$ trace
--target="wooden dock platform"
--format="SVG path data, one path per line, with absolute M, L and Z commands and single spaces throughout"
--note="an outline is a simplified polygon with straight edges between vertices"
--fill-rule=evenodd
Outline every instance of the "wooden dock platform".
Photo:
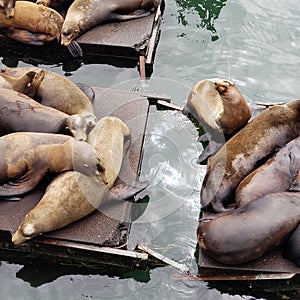
M 103 24 L 95 27 L 76 39 L 83 51 L 83 58 L 73 58 L 66 47 L 62 46 L 56 41 L 51 42 L 41 46 L 33 46 L 20 43 L 0 35 L 0 54 L 3 58 L 3 63 L 8 67 L 16 67 L 19 61 L 35 65 L 44 64 L 49 65 L 58 64 L 62 64 L 65 71 L 70 72 L 76 70 L 83 64 L 109 64 L 118 67 L 125 67 L 134 68 L 138 66 L 141 78 L 149 77 L 151 75 L 156 48 L 160 34 L 160 25 L 164 4 L 164 0 L 162 0 L 156 11 L 150 15 L 142 18 L 128 21 Z
M 5 254 L 26 257 L 46 258 L 55 262 L 64 261 L 69 263 L 73 261 L 77 263 L 81 261 L 100 264 L 116 265 L 124 267 L 146 267 L 148 255 L 144 253 L 133 252 L 126 249 L 127 238 L 130 230 L 132 202 L 120 201 L 116 205 L 106 206 L 101 212 L 97 210 L 88 216 L 61 229 L 41 235 L 20 246 L 14 246 L 11 241 L 11 234 L 15 231 L 27 212 L 31 210 L 38 202 L 42 196 L 48 181 L 44 180 L 36 189 L 19 201 L 0 201 L 0 207 L 2 214 L 0 220 L 0 250 L 1 260 L 5 260 Z M 131 131 L 132 137 L 132 142 L 128 152 L 123 162 L 119 177 L 127 183 L 137 180 L 142 156 L 144 133 L 147 121 L 149 105 L 148 98 L 135 92 L 133 92 L 98 88 L 94 88 L 96 96 L 94 102 L 97 119 L 109 115 L 118 117 L 126 123 Z

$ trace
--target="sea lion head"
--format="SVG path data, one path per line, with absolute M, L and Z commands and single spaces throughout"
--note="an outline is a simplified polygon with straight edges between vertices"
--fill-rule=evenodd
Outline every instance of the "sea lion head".
M 69 130 L 72 135 L 76 140 L 81 141 L 86 141 L 87 139 L 88 125 L 86 120 L 83 116 L 79 114 L 75 114 L 68 117 L 67 116 L 66 123 L 66 129 Z
M 37 232 L 35 228 L 32 224 L 24 222 L 22 222 L 22 224 L 18 227 L 17 231 L 13 234 L 12 238 L 12 242 L 16 245 L 22 244 L 23 243 L 27 240 L 31 239 L 39 234 L 39 232 Z M 26 218 L 25 219 L 26 221 Z
M 65 20 L 65 21 L 63 24 L 61 32 L 61 44 L 65 46 L 67 46 L 75 39 L 80 35 L 80 28 L 78 23 L 74 20 L 73 20 L 67 19 L 69 20 Z
M 80 172 L 88 176 L 98 178 L 96 179 L 102 180 L 106 184 L 108 183 L 105 172 L 106 169 L 104 163 L 102 156 L 89 144 L 85 142 L 73 140 L 73 150 L 72 154 L 74 171 Z
M 14 8 L 16 0 L 0 0 L 0 11 L 4 13 L 7 18 L 10 18 L 14 16 Z

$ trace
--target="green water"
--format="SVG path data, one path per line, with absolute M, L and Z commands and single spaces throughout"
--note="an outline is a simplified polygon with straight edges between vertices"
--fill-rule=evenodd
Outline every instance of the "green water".
M 107 65 L 83 65 L 76 71 L 66 74 L 75 82 L 84 82 L 92 86 L 96 86 L 155 92 L 169 95 L 175 103 L 183 105 L 193 84 L 202 79 L 209 78 L 228 78 L 235 82 L 248 102 L 263 101 L 274 102 L 291 100 L 299 97 L 300 93 L 299 79 L 300 75 L 300 4 L 296 1 L 244 0 L 218 1 L 166 0 L 166 5 L 161 26 L 161 35 L 156 54 L 153 73 L 149 80 L 141 82 L 137 69 L 118 68 Z M 167 111 L 158 111 L 152 106 L 150 113 L 145 140 L 145 148 L 141 176 L 150 180 L 151 184 L 148 190 L 150 201 L 143 215 L 133 223 L 128 247 L 132 248 L 138 243 L 142 243 L 174 260 L 189 266 L 193 272 L 197 274 L 197 265 L 194 255 L 196 247 L 196 230 L 200 207 L 199 200 L 199 193 L 206 166 L 199 166 L 195 162 L 202 147 L 196 142 L 197 130 L 191 122 L 177 112 Z M 179 272 L 172 268 L 159 268 L 145 272 L 140 271 L 117 274 L 102 270 L 98 272 L 86 271 L 84 275 L 79 272 L 39 265 L 24 266 L 2 262 L 0 268 L 0 299 L 199 299 L 203 300 L 234 299 L 248 299 L 252 296 L 259 298 L 261 294 L 252 290 L 251 286 L 242 293 L 231 283 L 230 295 L 201 281 L 189 281 L 175 280 L 173 276 Z M 65 73 L 61 66 L 39 65 L 61 73 Z M 269 299 L 275 299 L 279 295 L 270 293 Z M 268 291 L 264 291 L 264 299 L 268 298 Z M 20 61 L 19 66 L 26 64 Z

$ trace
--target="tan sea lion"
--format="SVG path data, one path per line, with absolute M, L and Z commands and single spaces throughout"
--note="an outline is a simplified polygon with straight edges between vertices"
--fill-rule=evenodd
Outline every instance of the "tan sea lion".
M 24 94 L 30 97 L 34 97 L 39 86 L 44 77 L 44 71 L 42 70 L 37 72 L 33 71 L 29 71 L 27 72 L 23 75 L 17 78 L 0 73 L 0 86 L 1 88 L 5 88 L 12 89 L 16 91 Z
M 105 170 L 102 159 L 98 152 L 89 144 L 85 142 L 78 141 L 71 137 L 65 135 L 45 133 L 23 133 L 17 132 L 0 137 L 0 147 L 1 151 L 0 164 L 0 196 L 9 197 L 23 194 L 32 190 L 48 172 L 57 173 L 71 170 L 75 170 L 97 179 L 98 185 L 101 178 L 100 172 L 106 183 Z
M 278 105 L 270 107 L 262 112 L 224 144 L 220 150 L 212 157 L 208 161 L 207 172 L 202 185 L 200 197 L 202 207 L 205 208 L 210 204 L 215 212 L 223 211 L 225 204 L 233 200 L 231 197 L 239 183 L 259 165 L 259 161 L 265 158 L 277 149 L 282 147 L 294 138 L 298 137 L 300 130 L 300 98 L 283 105 Z
M 261 166 L 252 172 L 241 181 L 236 190 L 235 196 L 235 200 L 238 206 L 242 206 L 251 201 L 257 198 L 267 194 L 282 192 L 289 190 L 300 191 L 300 178 L 299 174 L 300 168 L 300 136 L 287 144 L 283 147 L 271 158 Z
M 203 251 L 216 260 L 225 264 L 241 264 L 255 259 L 261 256 L 267 252 L 281 245 L 298 224 L 300 220 L 300 193 L 287 192 L 276 193 L 265 195 L 250 202 L 243 206 L 211 220 L 204 220 L 199 224 L 197 233 L 199 246 Z
M 91 132 L 88 140 L 102 156 L 106 171 L 107 185 L 97 182 L 91 178 L 80 173 L 71 171 L 60 174 L 49 184 L 43 197 L 37 205 L 27 214 L 15 233 L 13 235 L 12 240 L 14 244 L 20 244 L 34 237 L 39 234 L 61 228 L 89 214 L 102 204 L 103 201 L 108 199 L 110 194 L 114 190 L 113 186 L 120 170 L 122 162 L 124 149 L 129 146 L 130 136 L 130 132 L 128 128 L 120 119 L 113 117 L 105 117 L 97 122 L 96 126 Z M 125 197 L 129 196 L 147 187 L 143 185 L 131 191 L 125 191 Z
M 23 131 L 34 132 L 57 133 L 70 134 L 74 136 L 74 138 L 80 141 L 86 141 L 89 128 L 85 118 L 78 114 L 70 116 L 53 108 L 40 104 L 24 94 L 8 89 L 0 88 L 0 135 L 4 135 L 9 133 Z
M 107 22 L 116 21 L 124 21 L 146 16 L 158 6 L 158 0 L 75 0 L 70 6 L 67 12 L 61 33 L 61 44 L 67 46 L 80 35 L 84 33 L 93 27 Z
M 96 118 L 93 105 L 87 96 L 70 80 L 64 76 L 51 71 L 36 67 L 26 66 L 27 67 L 11 68 L 5 68 L 1 69 L 0 73 L 6 75 L 13 77 L 20 77 L 30 71 L 39 72 L 44 71 L 44 77 L 37 89 L 34 99 L 44 105 L 52 107 L 57 109 L 70 115 L 77 114 L 81 114 L 86 119 L 89 126 L 92 127 L 96 125 Z
M 240 129 L 246 125 L 251 116 L 250 110 L 245 100 L 235 84 L 225 79 L 214 82 L 211 80 L 203 80 L 198 82 L 192 89 L 188 97 L 186 105 L 184 106 L 183 113 L 187 115 L 191 114 L 196 118 L 198 122 L 204 126 L 206 131 L 205 137 L 209 140 L 209 145 L 204 150 L 199 157 L 197 162 L 199 163 L 218 151 L 225 141 Z M 204 136 L 199 138 L 200 142 Z
M 12 32 L 14 29 L 18 30 L 24 30 L 29 32 L 35 34 L 35 42 L 39 41 L 40 43 L 52 41 L 52 40 L 57 39 L 59 42 L 61 30 L 64 20 L 62 16 L 57 12 L 50 8 L 27 1 L 16 1 L 14 8 L 14 13 L 13 17 L 7 18 L 5 14 L 0 11 L 0 27 L 5 29 L 9 28 Z M 25 41 L 27 43 L 29 42 Z

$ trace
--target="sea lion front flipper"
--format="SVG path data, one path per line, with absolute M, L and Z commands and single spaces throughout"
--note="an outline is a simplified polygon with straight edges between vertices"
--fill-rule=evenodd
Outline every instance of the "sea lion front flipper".
M 77 42 L 73 40 L 67 47 L 68 50 L 73 57 L 83 57 L 83 52 L 80 46 Z
M 112 15 L 112 19 L 120 21 L 127 21 L 131 20 L 148 16 L 152 13 L 151 12 L 143 10 L 144 9 L 139 9 L 135 10 L 131 13 L 126 15 L 122 14 L 114 13 Z
M 199 156 L 197 160 L 197 163 L 200 164 L 206 160 L 208 158 L 213 155 L 222 147 L 223 143 L 217 143 L 216 141 L 210 140 L 208 145 L 207 145 Z
M 34 45 L 36 46 L 40 46 L 44 44 L 44 41 L 40 40 L 40 34 L 33 33 L 29 31 L 21 29 L 18 29 L 11 27 L 7 28 L 2 28 L 1 31 L 5 36 L 18 42 L 20 42 L 24 44 Z
M 129 185 L 127 184 L 117 184 L 119 185 L 113 187 L 110 191 L 109 198 L 109 200 L 114 199 L 122 200 L 126 200 L 132 197 L 142 191 L 149 185 L 149 181 L 137 181 Z
M 95 92 L 93 88 L 90 86 L 84 83 L 76 83 L 76 86 L 88 97 L 92 104 L 93 103 L 94 103 L 95 96 Z

